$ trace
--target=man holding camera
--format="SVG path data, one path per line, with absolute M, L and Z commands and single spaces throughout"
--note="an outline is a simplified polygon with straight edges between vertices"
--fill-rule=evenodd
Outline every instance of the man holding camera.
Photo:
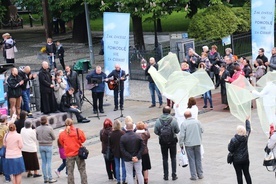
M 88 84 L 91 84 L 92 87 L 91 92 L 92 90 L 93 107 L 93 111 L 95 115 L 96 113 L 97 115 L 98 109 L 100 113 L 104 113 L 103 106 L 103 101 L 105 86 L 105 82 L 106 75 L 102 70 L 100 66 L 96 66 L 96 69 L 94 70 L 86 76 L 87 81 L 88 79 Z M 98 99 L 99 101 L 99 108 L 98 105 Z

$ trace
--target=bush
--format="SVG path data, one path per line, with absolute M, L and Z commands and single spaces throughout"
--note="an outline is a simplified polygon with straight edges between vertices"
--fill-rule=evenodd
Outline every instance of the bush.
M 243 32 L 247 32 L 251 29 L 250 24 L 251 21 L 250 6 L 248 6 L 244 5 L 246 6 L 234 8 L 232 9 L 235 14 L 236 15 L 238 19 L 237 24 L 238 22 L 238 27 L 236 31 L 238 33 Z
M 230 35 L 236 31 L 238 27 L 238 19 L 237 17 L 231 9 L 224 5 L 215 5 L 207 8 L 205 10 L 194 15 L 190 22 L 189 28 L 188 29 L 189 37 L 202 40 L 211 39 L 216 39 L 224 37 L 228 35 Z

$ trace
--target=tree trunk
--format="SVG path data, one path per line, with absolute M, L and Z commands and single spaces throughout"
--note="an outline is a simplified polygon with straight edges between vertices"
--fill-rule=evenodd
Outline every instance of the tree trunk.
M 48 38 L 52 38 L 52 27 L 50 23 L 49 7 L 48 0 L 42 0 L 43 15 L 44 21 L 44 26 L 46 39 Z
M 86 23 L 85 12 L 84 12 L 80 14 L 75 17 L 74 20 L 73 26 L 72 39 L 74 42 L 81 43 L 86 43 L 88 42 L 87 27 Z
M 134 15 L 132 17 L 133 28 L 134 42 L 135 48 L 141 51 L 141 50 L 145 50 L 145 46 L 143 34 L 142 21 L 142 17 L 141 17 Z
M 159 17 L 157 20 L 157 32 L 162 32 L 162 28 L 161 19 Z

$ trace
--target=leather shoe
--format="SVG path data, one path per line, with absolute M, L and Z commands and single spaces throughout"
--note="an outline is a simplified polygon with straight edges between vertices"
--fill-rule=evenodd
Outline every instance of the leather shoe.
M 179 177 L 176 176 L 172 177 L 172 179 L 173 181 L 179 179 L 177 178 Z
M 124 110 L 124 108 L 122 107 L 120 107 L 120 110 Z
M 114 110 L 115 111 L 117 111 L 119 109 L 115 107 Z
M 100 110 L 100 113 L 104 113 L 104 110 Z
M 94 114 L 97 114 L 97 111 L 93 111 Z
M 40 174 L 34 174 L 33 176 L 34 178 L 43 176 Z
M 166 181 L 168 181 L 168 177 L 166 176 L 165 176 L 162 178 Z
M 89 123 L 91 121 L 85 118 L 80 122 L 83 123 Z
M 152 105 L 148 107 L 151 108 L 155 107 L 156 106 L 152 104 Z
M 28 173 L 27 176 L 28 178 L 33 176 L 33 174 L 32 173 Z

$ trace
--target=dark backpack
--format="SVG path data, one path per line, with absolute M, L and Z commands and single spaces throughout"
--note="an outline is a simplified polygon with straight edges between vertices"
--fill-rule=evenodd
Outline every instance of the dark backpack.
M 172 118 L 167 121 L 166 122 L 160 119 L 159 119 L 161 124 L 160 133 L 160 144 L 168 144 L 175 143 L 175 139 L 172 125 L 171 124 L 171 123 L 173 119 L 174 118 Z

